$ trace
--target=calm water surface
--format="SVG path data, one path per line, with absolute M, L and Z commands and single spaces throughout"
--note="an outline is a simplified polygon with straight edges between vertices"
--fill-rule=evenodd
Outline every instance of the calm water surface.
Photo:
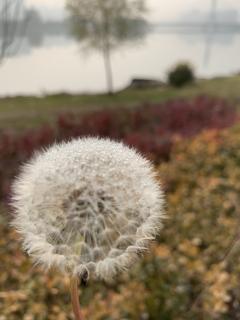
M 38 95 L 57 92 L 101 92 L 105 90 L 105 76 L 102 58 L 99 54 L 94 52 L 82 53 L 74 39 L 62 37 L 48 37 L 37 47 L 32 47 L 26 42 L 19 54 L 10 58 L 0 67 L 0 95 Z M 197 34 L 170 34 L 152 33 L 140 44 L 120 49 L 114 53 L 112 58 L 115 89 L 120 89 L 127 85 L 133 77 L 164 79 L 168 69 L 178 61 L 189 61 L 194 67 L 199 77 L 209 77 L 226 75 L 240 71 L 240 34 L 211 35 Z

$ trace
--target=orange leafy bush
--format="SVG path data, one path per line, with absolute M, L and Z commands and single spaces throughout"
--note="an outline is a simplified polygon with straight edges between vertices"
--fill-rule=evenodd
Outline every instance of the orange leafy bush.
M 102 283 L 93 284 L 82 290 L 83 311 L 87 319 L 98 320 L 115 320 L 119 319 L 148 320 L 185 320 L 240 319 L 240 263 L 239 229 L 240 225 L 240 126 L 225 131 L 208 131 L 191 140 L 181 141 L 174 147 L 170 161 L 159 166 L 157 170 L 167 192 L 168 216 L 158 242 L 153 245 L 150 254 L 139 264 L 134 267 L 130 275 L 122 276 L 118 281 L 119 285 L 112 285 L 108 288 Z M 50 320 L 56 319 L 65 320 L 73 319 L 69 305 L 69 297 L 67 289 L 67 279 L 55 273 L 46 276 L 38 269 L 32 269 L 30 261 L 20 252 L 15 233 L 2 225 L 0 229 L 1 234 L 0 247 L 1 254 L 0 277 L 0 300 L 1 320 Z

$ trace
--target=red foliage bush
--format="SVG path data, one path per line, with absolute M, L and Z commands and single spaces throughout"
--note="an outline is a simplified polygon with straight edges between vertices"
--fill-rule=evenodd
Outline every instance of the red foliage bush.
M 172 145 L 177 137 L 190 137 L 197 134 L 205 129 L 221 129 L 231 126 L 238 118 L 235 109 L 223 100 L 206 97 L 198 97 L 192 101 L 178 100 L 156 105 L 146 105 L 138 108 L 130 109 L 106 110 L 83 115 L 69 114 L 63 114 L 59 116 L 55 128 L 43 127 L 42 129 L 28 132 L 21 136 L 4 133 L 0 133 L 0 199 L 6 199 L 9 193 L 10 182 L 17 173 L 22 162 L 25 162 L 32 154 L 36 150 L 53 142 L 65 140 L 70 138 L 89 135 L 94 136 L 108 137 L 123 141 L 129 145 L 133 146 L 150 158 L 155 161 L 168 160 Z
M 5 133 L 0 133 L 0 201 L 3 199 L 7 200 L 9 194 L 11 181 L 13 177 L 17 175 L 19 168 L 21 164 L 28 160 L 35 150 L 37 150 L 44 146 L 45 146 L 54 142 L 56 134 L 52 128 L 48 127 L 44 127 L 39 130 L 26 132 L 26 133 L 20 136 L 15 134 Z
M 121 140 L 135 147 L 155 161 L 161 159 L 168 159 L 172 144 L 176 136 L 185 137 L 190 137 L 195 135 L 205 129 L 221 129 L 232 125 L 236 120 L 236 113 L 233 107 L 230 106 L 223 100 L 206 97 L 199 97 L 192 101 L 177 100 L 158 105 L 148 105 L 132 110 L 127 110 L 101 111 L 77 117 L 72 114 L 61 115 L 58 120 L 58 131 L 61 139 L 86 135 L 97 135 L 103 137 L 109 137 Z

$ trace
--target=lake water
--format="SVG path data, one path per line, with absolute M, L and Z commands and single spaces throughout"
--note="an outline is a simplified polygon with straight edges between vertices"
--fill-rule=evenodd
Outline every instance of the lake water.
M 106 86 L 105 81 L 104 65 L 100 54 L 93 52 L 81 52 L 79 46 L 73 39 L 62 36 L 60 37 L 46 37 L 40 46 L 32 47 L 26 42 L 21 51 L 17 55 L 10 58 L 0 67 L 0 95 L 40 95 L 48 93 L 65 92 L 77 93 L 82 92 L 103 92 Z M 112 58 L 114 77 L 114 86 L 116 90 L 127 86 L 131 79 L 138 77 L 161 79 L 165 79 L 167 70 L 178 61 L 189 61 L 195 68 L 198 77 L 211 77 L 232 74 L 240 71 L 240 34 L 205 35 L 201 34 L 171 34 L 156 32 L 148 35 L 142 43 L 115 51 Z

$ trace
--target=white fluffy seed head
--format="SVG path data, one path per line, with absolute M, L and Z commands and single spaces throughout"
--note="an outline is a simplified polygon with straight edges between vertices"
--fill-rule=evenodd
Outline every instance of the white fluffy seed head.
M 160 228 L 163 215 L 163 200 L 161 188 L 156 181 L 151 163 L 142 157 L 135 151 L 122 144 L 108 140 L 95 138 L 84 138 L 56 145 L 37 155 L 27 164 L 23 168 L 22 172 L 13 187 L 13 204 L 16 210 L 13 226 L 22 234 L 24 248 L 37 264 L 41 264 L 47 268 L 58 267 L 64 272 L 83 277 L 95 277 L 110 281 L 118 271 L 128 268 L 147 247 L 149 242 L 156 236 Z

